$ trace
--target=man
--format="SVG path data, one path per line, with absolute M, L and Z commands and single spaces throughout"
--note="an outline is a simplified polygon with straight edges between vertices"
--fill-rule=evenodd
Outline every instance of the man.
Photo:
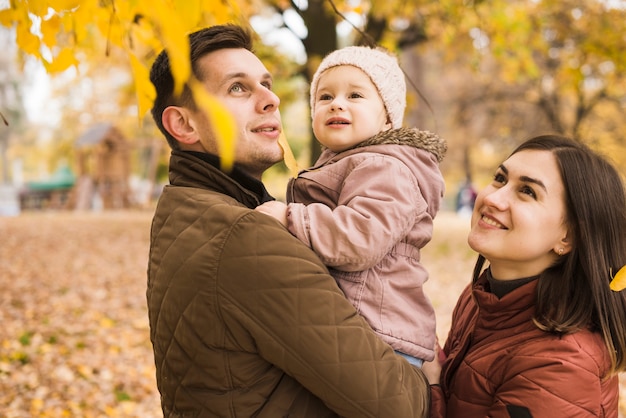
M 165 417 L 326 417 L 343 416 L 366 417 L 419 417 L 427 415 L 430 389 L 424 375 L 382 342 L 352 307 L 318 258 L 274 219 L 252 209 L 271 198 L 261 182 L 262 172 L 282 159 L 283 153 L 277 141 L 281 128 L 278 97 L 272 92 L 272 78 L 258 58 L 251 51 L 251 36 L 239 26 L 227 25 L 201 30 L 190 35 L 192 67 L 195 75 L 210 94 L 219 99 L 234 115 L 238 128 L 234 170 L 228 173 L 219 170 L 218 148 L 207 117 L 194 104 L 188 90 L 179 97 L 173 97 L 173 84 L 168 57 L 162 52 L 152 66 L 151 79 L 158 92 L 152 115 L 172 148 L 169 171 L 170 185 L 166 186 L 157 206 L 152 225 L 147 297 L 158 384 Z

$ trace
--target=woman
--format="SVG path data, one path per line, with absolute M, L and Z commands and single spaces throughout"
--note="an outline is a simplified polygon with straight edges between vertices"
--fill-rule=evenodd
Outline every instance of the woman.
M 478 194 L 473 212 L 468 243 L 479 255 L 472 284 L 463 291 L 454 311 L 449 336 L 439 357 L 444 364 L 426 363 L 424 371 L 433 379 L 431 417 L 616 417 L 618 413 L 618 372 L 626 370 L 626 294 L 609 289 L 609 284 L 615 273 L 626 264 L 626 201 L 624 187 L 615 168 L 584 145 L 559 136 L 537 136 L 519 146 L 497 170 L 492 183 Z

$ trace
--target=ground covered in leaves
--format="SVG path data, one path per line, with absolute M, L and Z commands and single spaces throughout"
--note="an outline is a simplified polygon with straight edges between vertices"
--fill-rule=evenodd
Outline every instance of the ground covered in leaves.
M 145 295 L 149 229 L 151 216 L 150 212 L 118 212 L 84 213 L 57 212 L 53 213 L 25 213 L 17 217 L 0 218 L 0 284 L 0 418 L 50 417 L 134 417 L 149 418 L 162 416 L 154 374 L 154 366 L 149 336 Z M 451 214 L 442 214 L 436 222 L 434 239 L 422 256 L 432 276 L 427 289 L 437 310 L 440 339 L 444 339 L 453 305 L 462 288 L 468 281 L 475 256 L 465 243 L 468 221 Z M 626 416 L 626 376 L 622 376 L 622 416 Z
M 0 296 L 0 415 L 7 418 L 18 417 L 155 417 L 161 416 L 149 335 L 145 295 L 150 213 L 103 213 L 99 214 L 39 213 L 0 219 L 0 266 L 2 289 Z

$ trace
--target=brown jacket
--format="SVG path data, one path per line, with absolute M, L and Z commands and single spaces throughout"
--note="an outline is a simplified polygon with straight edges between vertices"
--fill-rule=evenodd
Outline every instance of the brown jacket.
M 586 330 L 560 337 L 539 330 L 532 321 L 535 304 L 536 279 L 510 292 L 499 299 L 490 292 L 485 273 L 473 287 L 466 288 L 459 300 L 453 315 L 451 331 L 444 347 L 444 353 L 448 356 L 442 371 L 440 387 L 433 387 L 433 401 L 431 417 L 492 418 L 524 417 L 547 418 L 618 417 L 618 376 L 606 378 L 610 365 L 609 355 L 600 334 Z
M 298 178 L 291 180 L 288 190 L 288 227 L 291 232 L 313 249 L 328 267 L 347 297 L 377 333 L 396 350 L 427 361 L 433 360 L 436 335 L 435 311 L 423 287 L 429 276 L 421 257 L 421 250 L 432 238 L 434 218 L 440 207 L 446 185 L 438 165 L 446 151 L 446 142 L 433 133 L 409 128 L 402 128 L 382 132 L 353 148 L 339 153 L 326 149 L 313 167 L 300 173 Z
M 376 336 L 343 295 L 326 269 L 313 252 L 294 237 L 277 220 L 251 209 L 259 204 L 259 197 L 194 154 L 174 150 L 170 163 L 170 186 L 166 187 L 159 201 L 152 225 L 147 297 L 158 384 L 165 417 L 404 417 L 409 418 L 426 416 L 429 397 L 427 383 L 420 370 L 411 366 Z

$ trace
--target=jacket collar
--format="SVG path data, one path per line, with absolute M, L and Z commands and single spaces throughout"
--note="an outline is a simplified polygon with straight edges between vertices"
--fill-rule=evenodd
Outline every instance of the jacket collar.
M 531 320 L 534 313 L 534 309 L 536 298 L 537 277 L 522 284 L 518 287 L 508 292 L 500 298 L 491 292 L 490 284 L 489 282 L 490 272 L 488 268 L 479 278 L 473 286 L 473 296 L 479 308 L 481 317 L 482 327 L 493 330 L 504 328 L 510 328 Z
M 189 151 L 173 150 L 170 157 L 169 176 L 170 184 L 176 186 L 201 188 L 229 195 L 248 207 L 253 208 L 264 202 L 275 199 L 267 191 L 263 183 L 252 177 L 236 166 L 229 174 L 220 170 L 220 158 L 211 154 Z
M 422 131 L 416 128 L 401 128 L 397 129 L 393 129 L 381 132 L 366 140 L 361 142 L 349 150 L 375 145 L 393 144 L 398 145 L 406 145 L 427 151 L 434 155 L 439 163 L 442 161 L 447 150 L 447 143 L 437 135 L 428 131 Z

